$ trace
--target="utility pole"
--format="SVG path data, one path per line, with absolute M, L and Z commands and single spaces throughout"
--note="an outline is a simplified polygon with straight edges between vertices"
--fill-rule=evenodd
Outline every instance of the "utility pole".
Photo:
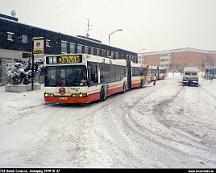
M 91 20 L 87 19 L 87 23 L 84 23 L 87 25 L 87 29 L 86 33 L 87 31 L 86 36 L 87 37 L 89 38 L 90 36 L 89 32 L 93 30 L 89 28 L 93 26 L 91 24 L 90 26 L 90 21 Z
M 31 91 L 33 91 L 34 85 L 34 41 L 32 38 L 32 58 L 31 71 L 32 69 L 31 78 Z

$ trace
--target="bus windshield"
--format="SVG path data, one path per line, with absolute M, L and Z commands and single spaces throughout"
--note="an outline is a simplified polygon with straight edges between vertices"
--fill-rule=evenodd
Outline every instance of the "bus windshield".
M 73 86 L 86 86 L 87 84 L 87 73 L 86 66 L 82 65 L 75 65 L 71 66 L 54 66 L 46 67 L 45 70 L 45 87 L 56 87 Z

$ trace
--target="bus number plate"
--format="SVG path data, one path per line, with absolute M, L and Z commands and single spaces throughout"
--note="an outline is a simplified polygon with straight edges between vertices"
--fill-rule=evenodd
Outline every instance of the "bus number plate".
M 60 100 L 67 100 L 67 97 L 59 97 Z

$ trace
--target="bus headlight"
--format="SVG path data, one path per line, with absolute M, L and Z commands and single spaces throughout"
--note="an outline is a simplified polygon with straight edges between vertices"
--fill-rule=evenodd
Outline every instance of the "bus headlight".
M 86 97 L 88 95 L 85 93 L 80 93 L 80 97 Z
M 54 94 L 52 93 L 44 93 L 44 96 L 54 96 Z

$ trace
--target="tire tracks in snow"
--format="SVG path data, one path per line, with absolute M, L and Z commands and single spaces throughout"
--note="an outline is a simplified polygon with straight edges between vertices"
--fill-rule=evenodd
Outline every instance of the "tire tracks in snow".
M 163 115 L 167 107 L 168 109 L 169 104 L 170 104 L 180 95 L 181 91 L 185 92 L 184 88 L 183 90 L 179 90 L 176 95 L 174 95 L 171 99 L 165 100 L 159 103 L 155 106 L 154 112 L 154 116 L 159 123 L 164 124 L 167 128 L 171 129 L 177 134 L 193 142 L 191 144 L 180 141 L 181 144 L 185 145 L 185 144 L 193 148 L 207 152 L 214 153 L 216 154 L 216 148 L 212 146 L 210 146 L 202 142 L 203 138 L 196 135 L 190 131 L 188 131 L 180 127 L 176 124 L 169 123 L 172 121 L 167 120 L 165 116 Z M 197 158 L 203 160 L 203 158 L 196 155 L 190 154 L 186 154 Z M 216 164 L 216 161 L 214 160 L 205 159 L 205 161 L 211 162 L 215 164 Z M 173 141 L 178 142 L 180 142 L 173 139 L 171 139 Z M 197 146 L 193 145 L 195 144 L 199 145 Z M 182 133 L 183 131 L 184 133 L 184 134 Z
M 123 118 L 124 122 L 124 123 L 129 129 L 130 130 L 134 132 L 142 138 L 149 140 L 149 141 L 154 143 L 158 145 L 163 147 L 164 148 L 169 149 L 175 151 L 179 151 L 173 148 L 163 144 L 164 143 L 159 142 L 148 135 L 148 133 L 152 133 L 152 131 L 151 131 L 146 128 L 144 128 L 132 118 L 132 115 L 130 109 L 135 106 L 141 101 L 142 101 L 144 97 L 145 98 L 149 96 L 154 93 L 154 91 L 150 93 L 141 98 L 139 98 L 137 102 L 131 106 L 129 107 L 124 107 L 122 106 L 121 108 L 125 114 Z M 147 131 L 147 133 L 144 132 Z M 162 137 L 161 134 L 160 136 Z
M 216 96 L 215 96 L 208 91 L 207 89 L 200 85 L 200 88 L 204 90 L 202 91 L 206 91 L 204 92 L 206 93 L 212 98 L 216 100 Z
M 122 101 L 122 100 L 127 99 L 134 95 L 135 94 L 139 95 L 143 91 L 145 91 L 144 87 L 143 89 L 132 90 L 126 94 L 124 94 L 110 106 L 114 105 L 113 106 L 112 110 L 111 107 L 106 107 L 103 112 L 99 113 L 103 118 L 104 116 L 104 126 L 112 139 L 107 138 L 104 134 L 99 132 L 97 135 L 100 140 L 103 141 L 104 148 L 106 148 L 105 151 L 110 157 L 112 160 L 112 165 L 115 167 L 119 167 L 119 165 L 124 165 L 124 167 L 132 167 L 128 165 L 132 165 L 133 167 L 137 167 L 138 163 L 142 163 L 142 159 L 135 154 L 134 153 L 133 149 L 130 148 L 130 144 L 128 144 L 128 140 L 126 136 L 125 131 L 123 132 L 118 131 L 120 125 L 122 127 L 122 123 L 121 116 L 119 116 L 119 104 L 121 107 Z M 150 95 L 154 92 L 156 91 L 155 87 L 151 87 L 150 90 L 145 90 L 148 92 L 139 100 L 141 101 L 145 96 Z M 115 118 L 115 116 L 111 117 L 117 113 L 118 118 Z M 123 162 L 122 158 L 127 158 Z M 103 114 L 104 112 L 105 110 L 105 114 Z M 124 125 L 123 123 L 123 127 L 124 129 Z M 118 157 L 115 156 L 118 155 Z M 113 120 L 111 119 L 114 118 Z
M 4 121 L 0 123 L 0 127 L 6 126 L 9 125 L 16 123 L 21 120 L 29 117 L 33 110 L 34 111 L 36 109 L 44 107 L 44 104 L 40 104 L 38 105 L 32 106 L 28 106 L 18 110 L 16 111 L 18 112 L 14 112 L 13 117 L 10 118 L 10 117 Z
M 176 124 L 172 124 L 171 121 L 167 120 L 165 116 L 164 115 L 165 110 L 169 107 L 169 103 L 170 104 L 179 96 L 182 91 L 184 95 L 185 93 L 185 87 L 183 87 L 183 89 L 170 99 L 162 101 L 163 102 L 158 103 L 155 107 L 154 112 L 154 116 L 156 120 L 160 123 L 164 125 L 168 128 L 171 129 L 171 127 L 173 132 L 174 130 L 176 134 L 180 135 L 185 138 L 188 139 L 193 142 L 199 145 L 200 147 L 201 143 L 204 147 L 208 147 L 206 148 L 200 148 L 193 145 L 192 146 L 198 149 L 209 150 L 209 146 L 210 147 L 214 150 L 211 152 L 215 152 L 216 148 L 212 146 L 207 145 L 203 143 L 202 142 L 203 138 L 198 136 L 190 131 L 188 131 L 180 127 Z M 183 131 L 184 133 L 184 134 L 182 133 Z M 187 135 L 188 133 L 189 135 L 189 136 Z M 189 145 L 191 145 L 190 143 Z
M 137 105 L 142 99 L 138 99 L 138 103 L 132 104 L 134 105 L 129 108 L 130 109 L 122 107 L 122 111 L 123 110 L 125 114 L 124 118 L 124 122 L 127 127 L 136 134 L 140 136 L 140 137 L 148 140 L 166 149 L 168 149 L 181 154 L 188 156 L 189 154 L 182 151 L 171 146 L 164 144 L 153 137 L 151 137 L 148 133 L 152 134 L 155 136 L 157 136 L 164 140 L 164 142 L 172 141 L 173 142 L 179 143 L 183 145 L 187 145 L 191 147 L 193 147 L 200 150 L 209 151 L 209 149 L 208 148 L 202 149 L 204 148 L 197 147 L 189 143 L 182 141 L 173 139 L 166 136 L 164 136 L 146 128 L 143 126 L 142 126 L 133 119 L 130 110 L 132 107 Z M 177 93 L 169 99 L 164 100 L 156 105 L 154 110 L 153 110 L 155 118 L 156 118 L 159 123 L 163 124 L 168 128 L 170 129 L 170 127 L 176 128 L 176 127 L 169 123 L 166 122 L 169 122 L 163 119 L 159 119 L 158 116 L 161 116 L 167 106 L 174 101 L 183 90 L 183 87 L 181 87 Z M 175 129 L 175 133 L 177 133 L 183 137 L 184 137 L 195 142 L 200 145 L 200 142 L 189 137 L 176 130 Z M 200 157 L 195 155 L 191 155 L 189 156 L 195 157 L 202 160 L 204 159 Z M 216 161 L 205 159 L 206 161 L 211 162 L 215 164 L 216 162 Z
M 33 117 L 34 120 L 38 116 L 46 116 L 48 117 L 40 121 L 38 127 L 38 131 L 42 131 L 46 134 L 40 135 L 40 133 L 36 140 L 33 139 L 34 145 L 32 141 L 25 141 L 26 147 L 20 149 L 15 156 L 14 160 L 20 160 L 24 161 L 20 164 L 22 167 L 23 162 L 25 163 L 24 165 L 42 166 L 46 166 L 55 165 L 59 164 L 59 166 L 66 165 L 65 162 L 72 166 L 82 167 L 88 164 L 88 159 L 86 159 L 87 154 L 84 154 L 90 150 L 88 150 L 90 146 L 86 145 L 90 142 L 86 132 L 89 128 L 86 127 L 86 121 L 89 127 L 92 123 L 97 112 L 117 102 L 127 95 L 122 95 L 112 96 L 112 98 L 108 98 L 105 102 L 94 103 L 86 105 L 78 105 L 56 104 L 46 104 L 43 108 L 39 107 L 34 109 L 29 112 L 29 116 L 24 119 Z M 56 158 L 60 163 L 53 163 L 51 157 L 55 158 L 56 154 L 62 154 L 66 157 L 62 160 Z M 37 130 L 32 136 L 38 136 Z M 78 133 L 75 134 L 69 132 L 74 130 Z M 21 120 L 16 122 L 22 124 Z M 61 146 L 65 146 L 65 148 L 61 148 Z

